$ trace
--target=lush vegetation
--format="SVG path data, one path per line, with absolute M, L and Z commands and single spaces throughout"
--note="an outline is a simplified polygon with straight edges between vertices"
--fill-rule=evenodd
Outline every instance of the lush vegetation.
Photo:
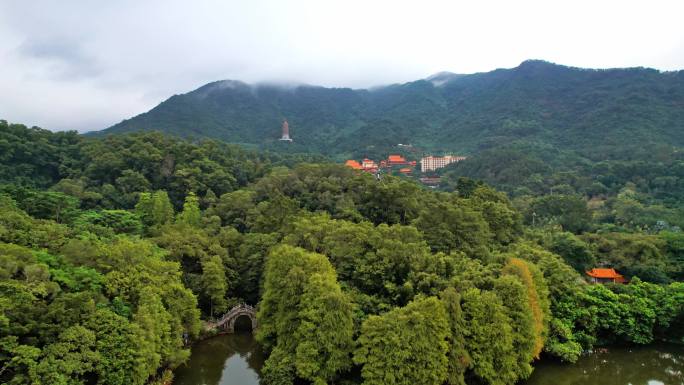
M 462 76 L 450 75 L 366 90 L 358 90 L 309 86 L 249 85 L 235 81 L 214 82 L 186 94 L 173 96 L 148 112 L 124 121 L 103 132 L 120 133 L 144 130 L 156 130 L 185 137 L 206 137 L 286 151 L 318 152 L 343 158 L 368 156 L 380 159 L 397 150 L 397 143 L 411 143 L 419 150 L 430 152 L 443 151 L 473 155 L 482 150 L 521 140 L 564 150 L 572 150 L 592 159 L 610 159 L 613 154 L 622 159 L 635 152 L 652 155 L 658 154 L 642 147 L 650 144 L 683 146 L 684 98 L 684 71 L 664 72 L 642 68 L 599 70 L 572 68 L 541 61 L 526 61 L 516 68 Z M 278 143 L 282 118 L 289 120 L 294 143 Z
M 643 344 L 665 339 L 684 343 L 684 283 L 680 282 L 684 237 L 673 225 L 661 231 L 587 232 L 597 223 L 572 196 L 530 196 L 525 205 L 482 183 L 462 179 L 453 193 L 425 189 L 409 180 L 388 176 L 379 180 L 339 165 L 305 162 L 301 157 L 257 154 L 212 141 L 188 142 L 155 134 L 136 134 L 89 140 L 70 133 L 54 133 L 1 122 L 0 129 L 0 292 L 0 383 L 135 384 L 169 381 L 170 371 L 188 358 L 188 343 L 201 333 L 201 320 L 215 317 L 241 301 L 259 305 L 257 338 L 269 355 L 262 372 L 267 384 L 315 383 L 414 384 L 512 384 L 531 375 L 533 360 L 545 356 L 571 362 L 592 346 L 616 343 Z M 580 271 L 603 260 L 621 266 L 631 280 L 629 285 L 588 285 Z M 530 222 L 525 207 L 535 207 L 534 227 Z
M 568 263 L 580 272 L 598 265 L 614 267 L 630 276 L 636 275 L 645 280 L 663 283 L 684 278 L 684 256 L 681 248 L 684 237 L 681 230 L 684 226 L 684 161 L 681 150 L 672 147 L 646 148 L 656 158 L 649 158 L 642 154 L 633 154 L 634 159 L 619 159 L 596 161 L 581 157 L 575 152 L 565 151 L 562 155 L 528 144 L 518 142 L 503 147 L 481 152 L 464 161 L 444 169 L 441 189 L 448 191 L 456 191 L 466 195 L 483 182 L 508 192 L 513 206 L 522 214 L 524 224 L 537 231 L 537 240 L 548 249 L 563 256 Z

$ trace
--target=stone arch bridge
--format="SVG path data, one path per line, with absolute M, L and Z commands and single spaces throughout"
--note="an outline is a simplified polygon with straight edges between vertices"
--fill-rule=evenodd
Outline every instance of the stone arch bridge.
M 228 333 L 234 333 L 235 321 L 242 315 L 249 317 L 251 321 L 252 331 L 256 330 L 258 326 L 256 315 L 256 309 L 250 305 L 244 304 L 239 304 L 232 308 L 220 318 L 214 322 L 211 322 L 207 325 L 209 329 L 217 329 L 222 330 Z

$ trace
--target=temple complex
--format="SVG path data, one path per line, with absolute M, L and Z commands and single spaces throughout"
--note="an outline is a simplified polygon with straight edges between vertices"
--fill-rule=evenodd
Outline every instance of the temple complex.
M 355 160 L 346 160 L 345 165 L 351 168 L 373 173 L 377 173 L 381 169 L 389 171 L 396 170 L 402 174 L 411 174 L 416 165 L 416 161 L 407 161 L 403 156 L 397 155 L 389 155 L 388 159 L 381 160 L 379 163 L 367 158 L 363 159 L 360 163 Z

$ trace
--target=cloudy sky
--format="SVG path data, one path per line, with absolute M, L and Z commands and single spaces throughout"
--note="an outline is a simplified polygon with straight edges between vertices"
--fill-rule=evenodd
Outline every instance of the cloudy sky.
M 666 70 L 684 69 L 684 1 L 577 0 L 509 1 L 294 0 L 192 1 L 158 0 L 89 1 L 85 0 L 23 1 L 0 0 L 0 119 L 57 130 L 73 129 L 84 131 L 105 128 L 124 119 L 148 110 L 173 94 L 187 92 L 211 81 L 230 78 L 248 82 L 279 81 L 360 88 L 418 79 L 440 71 L 470 73 L 515 66 L 525 59 L 534 58 L 575 66 L 596 68 L 642 66 Z

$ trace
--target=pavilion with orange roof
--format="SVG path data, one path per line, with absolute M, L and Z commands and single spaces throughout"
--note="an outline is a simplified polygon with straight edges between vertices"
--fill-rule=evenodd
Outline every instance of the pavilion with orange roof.
M 625 277 L 612 268 L 594 268 L 591 270 L 586 272 L 587 276 L 589 276 L 589 281 L 593 283 L 626 283 L 627 281 Z

